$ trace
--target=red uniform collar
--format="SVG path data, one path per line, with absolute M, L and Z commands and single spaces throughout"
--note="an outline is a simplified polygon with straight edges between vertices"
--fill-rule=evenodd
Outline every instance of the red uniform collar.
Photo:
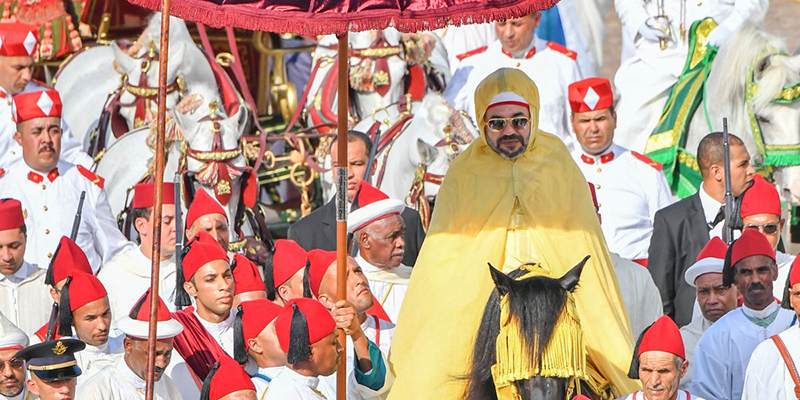
M 534 46 L 527 52 L 523 58 L 525 59 L 529 59 L 533 57 L 534 56 L 536 52 L 536 47 L 534 43 Z M 502 53 L 508 57 L 513 58 L 512 54 L 509 52 L 504 48 L 502 48 Z
M 614 151 L 610 151 L 599 157 L 599 162 L 603 164 L 610 162 L 614 159 Z M 591 165 L 595 164 L 595 157 L 592 157 L 585 154 L 581 154 L 581 160 L 585 163 Z
M 30 171 L 27 176 L 29 180 L 37 184 L 43 182 L 44 178 L 42 175 L 33 171 Z M 55 168 L 47 174 L 47 179 L 52 183 L 59 175 L 58 168 Z

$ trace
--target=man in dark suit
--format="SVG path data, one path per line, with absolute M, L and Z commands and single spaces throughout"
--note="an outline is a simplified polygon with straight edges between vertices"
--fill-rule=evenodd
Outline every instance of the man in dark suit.
M 718 236 L 722 238 L 724 213 L 724 157 L 721 133 L 711 133 L 702 139 L 698 147 L 697 158 L 703 182 L 697 193 L 681 200 L 657 212 L 654 219 L 652 236 L 649 249 L 648 268 L 660 292 L 665 314 L 670 316 L 681 327 L 691 322 L 695 298 L 695 289 L 685 282 L 684 273 L 696 260 L 697 256 L 711 237 Z M 754 171 L 749 162 L 750 158 L 742 140 L 730 134 L 731 193 L 738 197 L 748 186 L 753 177 Z
M 288 238 L 294 240 L 306 250 L 319 249 L 331 251 L 336 249 L 335 198 L 310 214 L 291 225 L 288 231 Z M 371 140 L 366 134 L 355 131 L 348 131 L 348 169 L 347 190 L 348 202 L 352 201 L 359 184 L 363 180 L 366 171 L 368 158 L 373 144 Z M 401 215 L 405 225 L 405 253 L 402 264 L 413 267 L 425 236 L 420 216 L 414 209 L 406 207 Z M 337 147 L 335 139 L 331 151 L 332 163 L 335 167 L 337 161 Z M 376 164 L 373 163 L 370 177 L 375 171 Z

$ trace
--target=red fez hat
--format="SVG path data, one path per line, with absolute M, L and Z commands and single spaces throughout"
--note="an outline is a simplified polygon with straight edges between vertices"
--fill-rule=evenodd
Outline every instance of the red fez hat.
M 308 253 L 310 262 L 309 275 L 308 280 L 311 292 L 315 296 L 319 296 L 319 292 L 322 280 L 329 267 L 337 260 L 337 253 L 334 251 L 326 251 L 318 249 L 314 249 Z
M 200 400 L 219 400 L 229 394 L 241 391 L 246 391 L 250 390 L 255 392 L 255 387 L 250 377 L 239 364 L 228 356 L 222 356 L 212 368 L 203 383 Z
M 637 356 L 649 351 L 661 351 L 673 354 L 685 360 L 685 350 L 679 328 L 669 316 L 663 315 L 646 330 L 643 332 L 641 342 L 638 349 Z
M 270 261 L 265 266 L 265 282 L 270 300 L 275 300 L 275 290 L 282 284 L 292 277 L 298 271 L 306 266 L 308 262 L 308 253 L 293 240 L 279 239 L 275 243 Z
M 227 215 L 225 209 L 213 197 L 203 190 L 199 190 L 191 205 L 188 210 L 187 214 L 186 227 L 190 228 L 197 219 L 205 215 L 214 214 L 221 214 L 227 219 Z
M 4 199 L 0 199 L 0 231 L 14 229 L 22 227 L 25 224 L 21 204 L 18 200 L 10 198 L 6 198 Z
M 153 206 L 155 194 L 155 185 L 152 181 L 151 183 L 145 183 L 137 184 L 134 189 L 134 195 L 132 203 L 132 208 L 148 208 Z M 174 183 L 168 182 L 163 183 L 162 198 L 162 204 L 164 205 L 175 204 L 175 200 Z
M 401 200 L 390 198 L 383 192 L 366 182 L 362 180 L 353 200 L 357 203 L 358 208 L 348 214 L 348 232 L 352 233 L 362 228 L 371 223 L 393 215 L 398 215 L 404 210 L 405 206 Z
M 723 268 L 723 285 L 731 285 L 734 281 L 734 268 L 737 263 L 745 258 L 760 255 L 766 256 L 775 261 L 775 253 L 765 236 L 755 229 L 745 229 L 740 237 L 732 243 L 727 252 Z
M 62 107 L 62 103 L 59 94 L 54 90 L 45 90 L 43 91 L 36 91 L 23 93 L 13 96 L 12 112 L 12 116 L 15 122 L 18 123 L 36 118 L 47 117 L 61 117 Z
M 753 183 L 751 187 L 746 190 L 742 197 L 741 210 L 741 217 L 745 217 L 760 214 L 770 214 L 781 215 L 781 203 L 778 191 L 775 186 L 768 182 L 760 175 L 756 174 L 753 178 Z
M 609 108 L 613 106 L 613 94 L 609 80 L 605 78 L 599 78 L 595 77 L 586 79 L 570 84 L 568 88 L 569 103 L 573 113 L 577 113 L 593 111 Z
M 128 315 L 119 320 L 117 327 L 129 337 L 140 339 L 145 339 L 149 337 L 149 320 L 152 298 L 150 289 L 147 289 L 133 307 Z M 183 327 L 177 320 L 173 319 L 164 301 L 158 296 L 157 326 L 156 339 L 161 340 L 168 339 L 176 336 L 183 331 Z
M 235 254 L 231 267 L 234 281 L 234 295 L 255 291 L 262 291 L 266 292 L 266 287 L 258 270 L 256 265 L 244 256 L 239 254 Z
M 19 23 L 2 23 L 0 26 L 0 56 L 34 56 L 38 42 L 38 29 L 36 26 Z
M 722 273 L 724 264 L 725 257 L 728 247 L 720 238 L 715 236 L 707 243 L 698 256 L 695 263 L 687 269 L 684 275 L 686 282 L 692 286 L 695 286 L 694 281 L 700 276 L 707 273 Z
M 792 264 L 790 274 L 790 287 L 795 285 L 796 283 L 800 282 L 800 257 L 796 256 Z
M 182 261 L 183 277 L 185 281 L 189 281 L 196 272 L 203 266 L 215 260 L 222 260 L 228 263 L 228 257 L 226 252 L 212 236 L 205 231 L 201 231 L 188 243 L 189 249 L 183 257 Z
M 103 298 L 107 296 L 107 291 L 99 280 L 92 274 L 76 270 L 70 273 L 65 284 L 61 290 L 59 306 L 59 318 L 58 323 L 59 335 L 68 336 L 72 335 L 73 312 L 79 308 L 89 303 Z
M 234 326 L 234 359 L 241 364 L 247 363 L 247 356 L 246 352 L 249 348 L 249 340 L 257 337 L 278 315 L 282 311 L 282 307 L 267 299 L 258 299 L 243 302 L 239 304 Z
M 315 300 L 306 298 L 297 298 L 289 301 L 284 307 L 276 319 L 276 329 L 279 342 L 282 350 L 287 353 L 288 363 L 293 364 L 308 360 L 310 356 L 310 346 L 322 340 L 336 329 L 336 324 L 330 313 L 322 304 Z
M 47 271 L 45 279 L 45 283 L 49 285 L 55 285 L 68 277 L 71 272 L 76 271 L 81 271 L 89 274 L 93 273 L 92 269 L 85 254 L 82 250 L 74 241 L 64 235 L 60 240 L 59 244 L 54 253 Z

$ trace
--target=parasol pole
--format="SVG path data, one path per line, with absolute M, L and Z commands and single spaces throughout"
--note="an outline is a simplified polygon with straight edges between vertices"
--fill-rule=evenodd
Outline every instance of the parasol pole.
M 337 118 L 338 152 L 336 206 L 337 238 L 337 298 L 343 301 L 347 296 L 346 286 L 347 262 L 347 181 L 348 171 L 347 146 L 348 118 L 349 68 L 348 33 L 338 35 L 338 109 Z M 346 365 L 344 356 L 337 367 L 337 400 L 346 400 Z M 338 339 L 342 349 L 346 349 L 346 338 L 343 330 L 338 330 Z
M 167 74 L 169 30 L 170 0 L 162 0 L 161 31 L 159 66 L 157 132 L 155 150 L 155 164 L 154 168 L 155 182 L 153 216 L 153 245 L 151 257 L 151 281 L 150 288 L 151 298 L 149 318 L 148 349 L 145 400 L 154 400 L 154 385 L 155 349 L 157 328 L 159 281 L 159 272 L 161 249 L 161 227 L 163 194 L 164 156 L 166 109 Z

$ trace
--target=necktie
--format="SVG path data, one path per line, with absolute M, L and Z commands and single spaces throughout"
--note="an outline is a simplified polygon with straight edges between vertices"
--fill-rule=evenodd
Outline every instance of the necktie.
M 720 222 L 724 221 L 725 217 L 725 207 L 726 206 L 722 205 L 719 210 L 715 217 L 715 218 L 712 222 L 708 224 L 709 231 L 715 228 Z M 722 235 L 721 239 L 728 244 L 728 229 L 725 228 L 726 224 L 723 224 Z

